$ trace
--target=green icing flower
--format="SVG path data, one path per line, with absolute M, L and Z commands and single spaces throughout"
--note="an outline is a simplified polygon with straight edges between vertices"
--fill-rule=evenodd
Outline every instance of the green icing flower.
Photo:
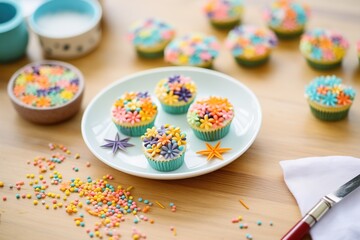
M 196 112 L 189 112 L 189 114 L 187 116 L 188 123 L 192 125 L 199 126 L 200 124 L 200 120 Z

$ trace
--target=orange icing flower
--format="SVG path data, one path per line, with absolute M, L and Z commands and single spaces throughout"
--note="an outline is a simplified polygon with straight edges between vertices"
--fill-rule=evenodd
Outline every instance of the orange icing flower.
M 78 90 L 78 85 L 72 84 L 66 87 L 65 88 L 65 89 L 74 93 L 75 94 Z
M 160 144 L 165 145 L 171 141 L 169 140 L 173 137 L 170 135 L 169 135 L 164 134 L 158 138 L 158 142 L 159 144 L 162 143 Z
M 131 100 L 136 98 L 137 94 L 138 93 L 132 92 L 127 92 L 125 93 L 123 98 L 126 100 Z
M 22 96 L 21 99 L 22 102 L 28 105 L 32 105 L 35 101 L 36 103 L 37 97 L 38 96 L 32 95 L 24 95 L 26 96 Z
M 51 99 L 47 97 L 39 97 L 36 102 L 36 106 L 39 107 L 49 107 L 51 104 Z
M 317 88 L 317 92 L 320 94 L 324 94 L 325 95 L 328 91 L 328 87 L 326 86 L 320 86 Z
M 21 96 L 22 94 L 25 90 L 25 86 L 23 85 L 16 85 L 13 89 L 14 95 L 17 97 Z
M 337 97 L 338 103 L 340 105 L 348 105 L 352 103 L 352 101 L 348 95 L 346 95 L 342 92 L 341 91 Z

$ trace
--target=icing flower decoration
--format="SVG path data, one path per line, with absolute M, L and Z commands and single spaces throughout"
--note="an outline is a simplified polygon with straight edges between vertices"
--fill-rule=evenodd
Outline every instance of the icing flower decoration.
M 203 34 L 198 33 L 196 34 L 191 34 L 180 37 L 175 39 L 166 46 L 165 51 L 165 60 L 175 65 L 192 65 L 202 67 L 202 66 L 206 67 L 211 65 L 212 61 L 218 56 L 220 46 L 217 40 L 214 36 L 207 36 Z
M 104 139 L 106 142 L 107 143 L 103 145 L 100 147 L 111 148 L 114 155 L 118 150 L 125 151 L 127 147 L 135 146 L 127 141 L 131 140 L 130 139 L 129 137 L 127 138 L 121 139 L 118 133 L 116 133 L 115 140 L 108 139 Z
M 157 112 L 157 107 L 151 100 L 150 95 L 146 92 L 127 92 L 120 97 L 120 98 L 116 100 L 111 109 L 111 113 L 113 120 L 117 123 L 123 124 L 131 126 L 137 124 L 151 121 L 156 116 Z
M 272 48 L 274 48 L 277 44 L 277 39 L 275 35 L 272 31 L 262 28 L 251 26 L 239 26 L 230 31 L 227 37 L 226 41 L 226 45 L 231 51 L 234 57 L 238 57 L 248 59 L 253 59 L 259 57 L 266 56 L 270 54 Z
M 178 157 L 185 151 L 186 147 L 186 134 L 179 129 L 169 124 L 166 124 L 157 129 L 155 127 L 149 128 L 141 138 L 142 140 L 145 151 L 148 154 L 153 158 L 160 160 L 166 160 L 173 159 Z
M 160 20 L 152 18 L 149 18 L 142 21 L 138 21 L 132 24 L 128 33 L 128 38 L 132 41 L 135 46 L 150 47 L 162 44 L 168 42 L 175 36 L 175 32 L 172 26 Z
M 243 12 L 243 0 L 208 0 L 203 9 L 206 14 L 208 18 L 212 19 L 221 20 L 240 18 Z
M 321 76 L 314 79 L 306 88 L 305 97 L 311 101 L 313 101 L 323 105 L 328 106 L 334 107 L 339 106 L 351 105 L 355 97 L 356 93 L 354 89 L 350 87 L 343 85 L 341 79 L 333 75 L 331 76 Z
M 193 105 L 191 105 L 187 115 L 187 121 L 192 125 L 200 129 L 207 130 L 220 128 L 225 126 L 231 121 L 234 116 L 234 112 L 232 104 L 226 98 L 216 97 L 212 96 L 212 97 L 196 101 Z
M 196 86 L 194 82 L 188 77 L 180 75 L 175 75 L 170 77 L 162 79 L 157 85 L 156 90 L 156 94 L 160 101 L 166 104 L 171 105 L 177 105 L 190 103 L 194 98 L 196 94 Z
M 212 158 L 216 157 L 222 160 L 223 160 L 223 158 L 222 153 L 223 153 L 227 152 L 231 150 L 231 148 L 220 148 L 221 142 L 220 140 L 215 146 L 210 145 L 209 143 L 205 143 L 207 148 L 206 150 L 197 151 L 196 153 L 198 154 L 207 155 L 207 160 L 211 160 Z
M 14 95 L 24 104 L 38 108 L 49 108 L 63 105 L 71 101 L 79 93 L 79 76 L 72 70 L 64 66 L 49 64 L 42 64 L 37 66 L 30 66 L 20 73 L 16 78 L 14 82 L 13 91 Z
M 327 30 L 321 29 L 313 29 L 315 30 L 309 31 L 302 35 L 300 43 L 300 50 L 304 55 L 308 59 L 316 61 L 333 62 L 337 62 L 341 60 L 344 56 L 349 46 L 348 42 L 341 34 Z
M 293 31 L 302 30 L 309 19 L 310 13 L 309 7 L 305 4 L 301 4 L 291 0 L 276 0 L 271 4 L 270 8 L 266 9 L 264 13 L 264 18 L 270 28 L 279 30 L 288 31 Z

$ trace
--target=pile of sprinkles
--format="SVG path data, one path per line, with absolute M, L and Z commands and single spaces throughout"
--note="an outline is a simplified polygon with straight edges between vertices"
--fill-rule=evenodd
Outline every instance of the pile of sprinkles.
M 317 28 L 310 31 L 308 31 L 302 35 L 300 43 L 300 49 L 306 58 L 317 61 L 331 62 L 335 62 L 339 61 L 344 57 L 349 46 L 348 41 L 339 33 L 323 29 Z
M 272 31 L 259 27 L 249 26 L 241 26 L 237 27 L 230 31 L 227 37 L 226 42 L 226 46 L 231 50 L 233 57 L 240 57 L 248 59 L 252 59 L 261 56 L 266 56 L 270 53 L 271 49 L 277 45 L 277 39 L 275 35 Z
M 79 76 L 72 70 L 64 66 L 52 64 L 44 64 L 34 65 L 27 67 L 21 71 L 14 81 L 13 92 L 14 96 L 24 104 L 38 108 L 46 108 L 60 106 L 72 100 L 79 90 Z
M 25 199 L 31 200 L 34 206 L 41 206 L 46 210 L 54 209 L 52 210 L 63 209 L 73 219 L 74 225 L 84 229 L 88 237 L 101 239 L 106 238 L 110 240 L 117 240 L 121 238 L 123 233 L 119 231 L 120 223 L 129 221 L 129 217 L 133 220 L 133 224 L 137 224 L 143 222 L 155 223 L 154 219 L 150 218 L 146 215 L 154 205 L 151 201 L 140 197 L 136 200 L 130 191 L 135 188 L 132 186 L 126 187 L 113 185 L 109 181 L 114 180 L 114 176 L 107 174 L 101 178 L 95 179 L 89 176 L 84 180 L 77 177 L 71 178 L 70 180 L 64 179 L 61 173 L 55 169 L 57 164 L 61 164 L 66 161 L 79 161 L 80 154 L 71 155 L 71 151 L 63 145 L 50 143 L 48 148 L 52 151 L 60 150 L 59 152 L 55 152 L 49 157 L 37 157 L 27 163 L 39 169 L 39 175 L 32 173 L 26 174 L 26 181 L 20 180 L 15 183 L 15 188 L 19 191 L 27 184 L 32 187 L 32 192 L 24 193 L 17 192 L 13 197 L 18 200 Z M 148 238 L 134 227 L 130 234 L 133 240 L 142 240 Z M 98 222 L 92 227 L 87 227 L 86 220 L 89 216 L 98 218 Z M 0 180 L 0 188 L 8 186 L 10 190 L 14 189 L 14 185 L 5 183 Z M 172 201 L 169 204 L 172 212 L 176 212 L 176 206 Z M 166 209 L 165 205 L 161 204 L 158 200 L 154 202 L 162 209 Z M 1 196 L 4 202 L 11 199 L 7 196 Z M 177 230 L 172 230 L 175 237 Z M 88 162 L 83 164 L 88 166 Z

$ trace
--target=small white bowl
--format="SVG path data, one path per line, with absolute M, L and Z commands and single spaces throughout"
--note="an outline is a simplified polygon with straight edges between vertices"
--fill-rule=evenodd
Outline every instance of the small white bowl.
M 52 124 L 64 121 L 72 117 L 80 110 L 84 89 L 84 79 L 82 73 L 74 66 L 64 62 L 56 61 L 48 61 L 44 60 L 28 64 L 21 68 L 13 74 L 8 84 L 7 90 L 11 101 L 14 107 L 21 117 L 29 121 L 40 124 Z
M 99 43 L 101 39 L 101 28 L 102 8 L 98 1 L 92 0 L 62 0 L 60 1 L 47 1 L 40 5 L 29 18 L 29 25 L 32 31 L 38 36 L 41 46 L 46 57 L 54 59 L 68 59 L 82 56 L 92 51 Z

